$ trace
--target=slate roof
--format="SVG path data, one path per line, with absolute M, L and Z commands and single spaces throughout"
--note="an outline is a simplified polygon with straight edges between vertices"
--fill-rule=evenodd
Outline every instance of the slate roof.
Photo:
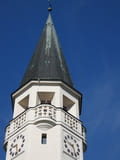
M 67 67 L 62 51 L 59 43 L 52 19 L 50 14 L 49 12 L 48 18 L 46 22 L 46 24 L 43 30 L 42 34 L 35 50 L 34 53 L 22 80 L 20 87 L 24 85 L 31 80 L 49 80 L 62 81 L 69 85 L 69 86 L 73 88 L 73 84 Z

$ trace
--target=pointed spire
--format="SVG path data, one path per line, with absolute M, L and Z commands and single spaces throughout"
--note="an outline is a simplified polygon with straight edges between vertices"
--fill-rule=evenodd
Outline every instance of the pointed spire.
M 52 19 L 52 18 L 49 12 L 48 18 L 46 22 L 46 24 L 44 28 L 41 36 L 36 48 L 29 65 L 22 80 L 21 85 L 22 86 L 31 80 L 48 80 L 62 81 L 69 85 L 69 86 L 73 87 L 73 84 L 64 58 L 57 36 Z
M 52 18 L 50 13 L 49 13 L 46 23 L 46 25 L 50 25 L 49 24 L 53 25 L 53 23 Z

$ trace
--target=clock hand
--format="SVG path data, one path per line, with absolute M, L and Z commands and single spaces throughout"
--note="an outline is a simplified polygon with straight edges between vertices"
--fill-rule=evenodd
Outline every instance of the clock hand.
M 76 155 L 75 150 L 75 148 L 73 144 L 72 146 L 74 151 L 74 155 Z
M 18 152 L 18 145 L 17 144 L 12 147 L 15 148 L 16 148 L 16 152 Z
M 73 144 L 68 141 L 68 144 L 73 148 L 74 154 L 75 155 L 76 155 L 75 150 L 74 144 Z
M 16 152 L 18 152 L 18 145 L 16 143 Z

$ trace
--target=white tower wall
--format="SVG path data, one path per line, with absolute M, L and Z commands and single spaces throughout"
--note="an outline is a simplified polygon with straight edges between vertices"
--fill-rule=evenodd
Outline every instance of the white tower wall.
M 44 81 L 45 82 L 31 82 L 22 88 L 17 91 L 13 94 L 14 104 L 13 120 L 11 121 L 9 126 L 6 129 L 5 145 L 7 150 L 6 160 L 13 160 L 11 159 L 20 160 L 27 160 L 25 159 L 34 160 L 39 160 L 40 158 L 46 160 L 50 159 L 55 160 L 72 160 L 74 159 L 83 160 L 83 153 L 85 150 L 86 143 L 85 136 L 85 129 L 82 124 L 82 123 L 79 119 L 79 103 L 80 95 L 75 91 L 68 87 L 64 84 L 60 82 L 53 82 L 49 83 Z M 46 144 L 42 144 L 42 140 L 46 140 Z

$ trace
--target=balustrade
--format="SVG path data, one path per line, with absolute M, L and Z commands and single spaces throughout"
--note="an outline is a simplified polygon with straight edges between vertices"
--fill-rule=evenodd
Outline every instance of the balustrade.
M 35 118 L 46 117 L 51 118 L 55 120 L 56 118 L 56 111 L 55 107 L 54 107 L 50 105 L 42 105 L 35 108 Z
M 67 125 L 71 128 L 76 129 L 74 130 L 78 130 L 78 122 L 79 122 L 76 118 L 72 118 L 74 117 L 72 116 L 67 113 L 65 113 L 65 119 L 64 120 Z
M 61 107 L 61 109 L 48 104 L 43 104 L 35 107 L 31 108 L 28 109 L 11 121 L 9 126 L 7 126 L 6 130 L 6 134 L 5 139 L 6 139 L 14 132 L 23 127 L 31 121 L 34 123 L 35 121 L 36 123 L 38 119 L 40 120 L 44 120 L 44 118 L 47 118 L 52 120 L 56 123 L 57 122 L 64 123 L 62 124 L 76 131 L 80 134 L 85 138 L 85 128 L 82 126 L 81 121 L 76 118 L 67 112 L 65 112 Z

